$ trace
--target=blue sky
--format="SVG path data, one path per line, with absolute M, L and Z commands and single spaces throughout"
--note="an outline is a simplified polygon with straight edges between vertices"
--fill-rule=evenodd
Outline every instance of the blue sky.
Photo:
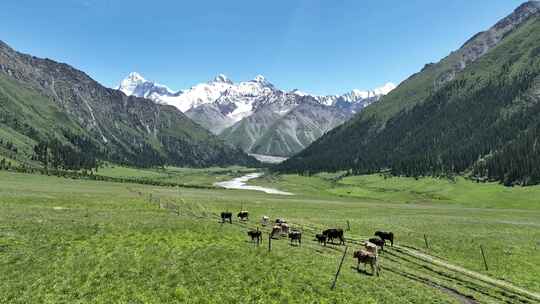
M 0 38 L 19 51 L 64 62 L 84 71 L 106 86 L 114 86 L 131 71 L 138 71 L 148 79 L 157 81 L 174 89 L 182 89 L 209 80 L 219 73 L 224 73 L 234 81 L 251 79 L 259 73 L 281 88 L 288 89 L 298 88 L 311 93 L 322 94 L 342 93 L 354 88 L 369 89 L 390 82 L 398 83 L 422 68 L 425 63 L 437 61 L 459 47 L 474 34 L 489 27 L 521 4 L 523 0 L 319 0 L 292 0 L 164 1 L 76 0 L 3 0 L 0 15 Z

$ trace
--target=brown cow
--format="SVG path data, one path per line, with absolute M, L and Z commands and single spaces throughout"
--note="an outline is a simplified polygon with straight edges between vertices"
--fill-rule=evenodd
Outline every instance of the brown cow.
M 280 235 L 281 231 L 281 226 L 277 225 L 273 226 L 271 234 L 271 238 L 275 238 L 275 237 Z
M 369 263 L 372 271 L 372 275 L 375 274 L 379 276 L 380 267 L 379 266 L 378 261 L 378 257 L 377 255 L 365 250 L 358 250 L 353 253 L 353 257 L 357 259 L 358 260 L 357 269 L 359 272 L 360 270 L 360 264 L 364 264 L 365 266 L 365 271 L 367 267 Z
M 289 225 L 287 223 L 283 223 L 280 225 L 281 229 L 281 233 L 283 236 L 287 236 L 289 232 Z

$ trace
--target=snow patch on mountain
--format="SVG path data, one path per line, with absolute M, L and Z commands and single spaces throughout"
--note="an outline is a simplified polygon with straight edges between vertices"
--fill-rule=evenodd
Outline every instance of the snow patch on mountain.
M 186 90 L 174 92 L 167 87 L 147 80 L 138 73 L 134 72 L 129 74 L 127 78 L 123 80 L 118 88 L 127 95 L 149 98 L 155 101 L 172 105 L 176 107 L 184 113 L 203 104 L 214 103 L 222 105 L 229 113 L 223 113 L 236 121 L 252 114 L 255 100 L 277 92 L 284 93 L 277 89 L 261 75 L 257 75 L 253 80 L 241 82 L 236 84 L 224 74 L 218 74 L 213 80 L 206 83 L 198 84 Z M 301 97 L 311 96 L 323 105 L 332 106 L 341 106 L 345 103 L 359 103 L 364 102 L 368 104 L 382 96 L 387 94 L 397 86 L 392 83 L 388 83 L 372 90 L 365 91 L 354 89 L 342 95 L 331 95 L 323 96 L 310 94 L 297 89 L 288 92 Z
M 316 102 L 326 106 L 334 107 L 351 113 L 355 113 L 375 101 L 395 88 L 394 84 L 388 83 L 381 87 L 367 91 L 363 91 L 355 89 L 342 95 L 317 96 L 306 93 L 297 89 L 287 92 L 278 89 L 263 76 L 259 74 L 252 80 L 235 83 L 224 74 L 219 74 L 210 81 L 198 84 L 188 89 L 175 92 L 163 85 L 147 80 L 138 73 L 134 72 L 128 75 L 120 84 L 118 88 L 127 95 L 132 95 L 151 99 L 157 102 L 174 106 L 194 119 L 212 119 L 216 125 L 211 128 L 212 132 L 217 133 L 251 115 L 259 108 L 273 103 L 273 112 L 282 116 L 303 102 Z M 209 126 L 213 121 L 196 121 L 202 125 Z
M 171 90 L 166 86 L 149 81 L 136 72 L 132 72 L 124 79 L 116 89 L 117 89 L 129 96 L 132 95 L 138 97 L 148 98 L 157 102 L 161 102 L 164 97 L 173 96 L 177 94 Z

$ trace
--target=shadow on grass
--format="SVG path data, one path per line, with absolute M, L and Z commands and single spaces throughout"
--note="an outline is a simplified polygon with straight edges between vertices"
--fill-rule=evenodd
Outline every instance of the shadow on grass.
M 357 271 L 360 274 L 364 274 L 362 275 L 374 277 L 375 276 L 374 274 L 369 272 L 365 269 L 361 269 L 357 267 L 351 266 L 350 268 L 353 270 Z

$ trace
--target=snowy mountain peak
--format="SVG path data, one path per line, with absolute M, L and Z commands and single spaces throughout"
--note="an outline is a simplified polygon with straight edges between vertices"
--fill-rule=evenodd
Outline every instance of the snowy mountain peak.
M 163 85 L 157 84 L 153 82 L 147 80 L 137 72 L 131 72 L 120 84 L 117 89 L 121 91 L 125 94 L 129 96 L 133 95 L 133 96 L 153 99 L 154 101 L 158 101 L 160 95 L 172 95 L 175 93 Z
M 213 132 L 217 133 L 263 108 L 273 108 L 272 113 L 282 115 L 298 105 L 314 101 L 322 105 L 350 113 L 356 113 L 368 105 L 376 101 L 395 87 L 392 83 L 388 83 L 381 87 L 370 91 L 354 90 L 342 95 L 315 96 L 297 89 L 287 92 L 278 89 L 260 74 L 251 80 L 234 83 L 224 74 L 218 74 L 212 81 L 197 84 L 183 91 L 173 92 L 166 87 L 144 79 L 140 74 L 134 72 L 121 82 L 119 89 L 128 95 L 148 98 L 160 103 L 172 105 L 206 127 Z
M 298 89 L 293 89 L 295 90 L 292 90 L 288 93 L 296 95 L 303 97 L 304 96 L 310 95 Z
M 213 80 L 213 82 L 226 83 L 232 84 L 233 83 L 226 75 L 222 74 L 218 74 Z
M 138 73 L 136 72 L 132 72 L 123 80 L 122 80 L 118 88 L 119 90 L 123 92 L 127 95 L 133 95 L 134 92 L 137 86 L 147 81 Z
M 389 82 L 387 83 L 381 87 L 374 89 L 375 94 L 378 95 L 386 95 L 396 88 L 396 85 L 393 83 Z
M 139 73 L 135 72 L 131 72 L 126 79 L 134 82 L 142 82 L 146 81 Z
M 264 76 L 260 75 L 257 75 L 253 80 L 254 82 L 261 83 L 265 83 L 267 82 Z

